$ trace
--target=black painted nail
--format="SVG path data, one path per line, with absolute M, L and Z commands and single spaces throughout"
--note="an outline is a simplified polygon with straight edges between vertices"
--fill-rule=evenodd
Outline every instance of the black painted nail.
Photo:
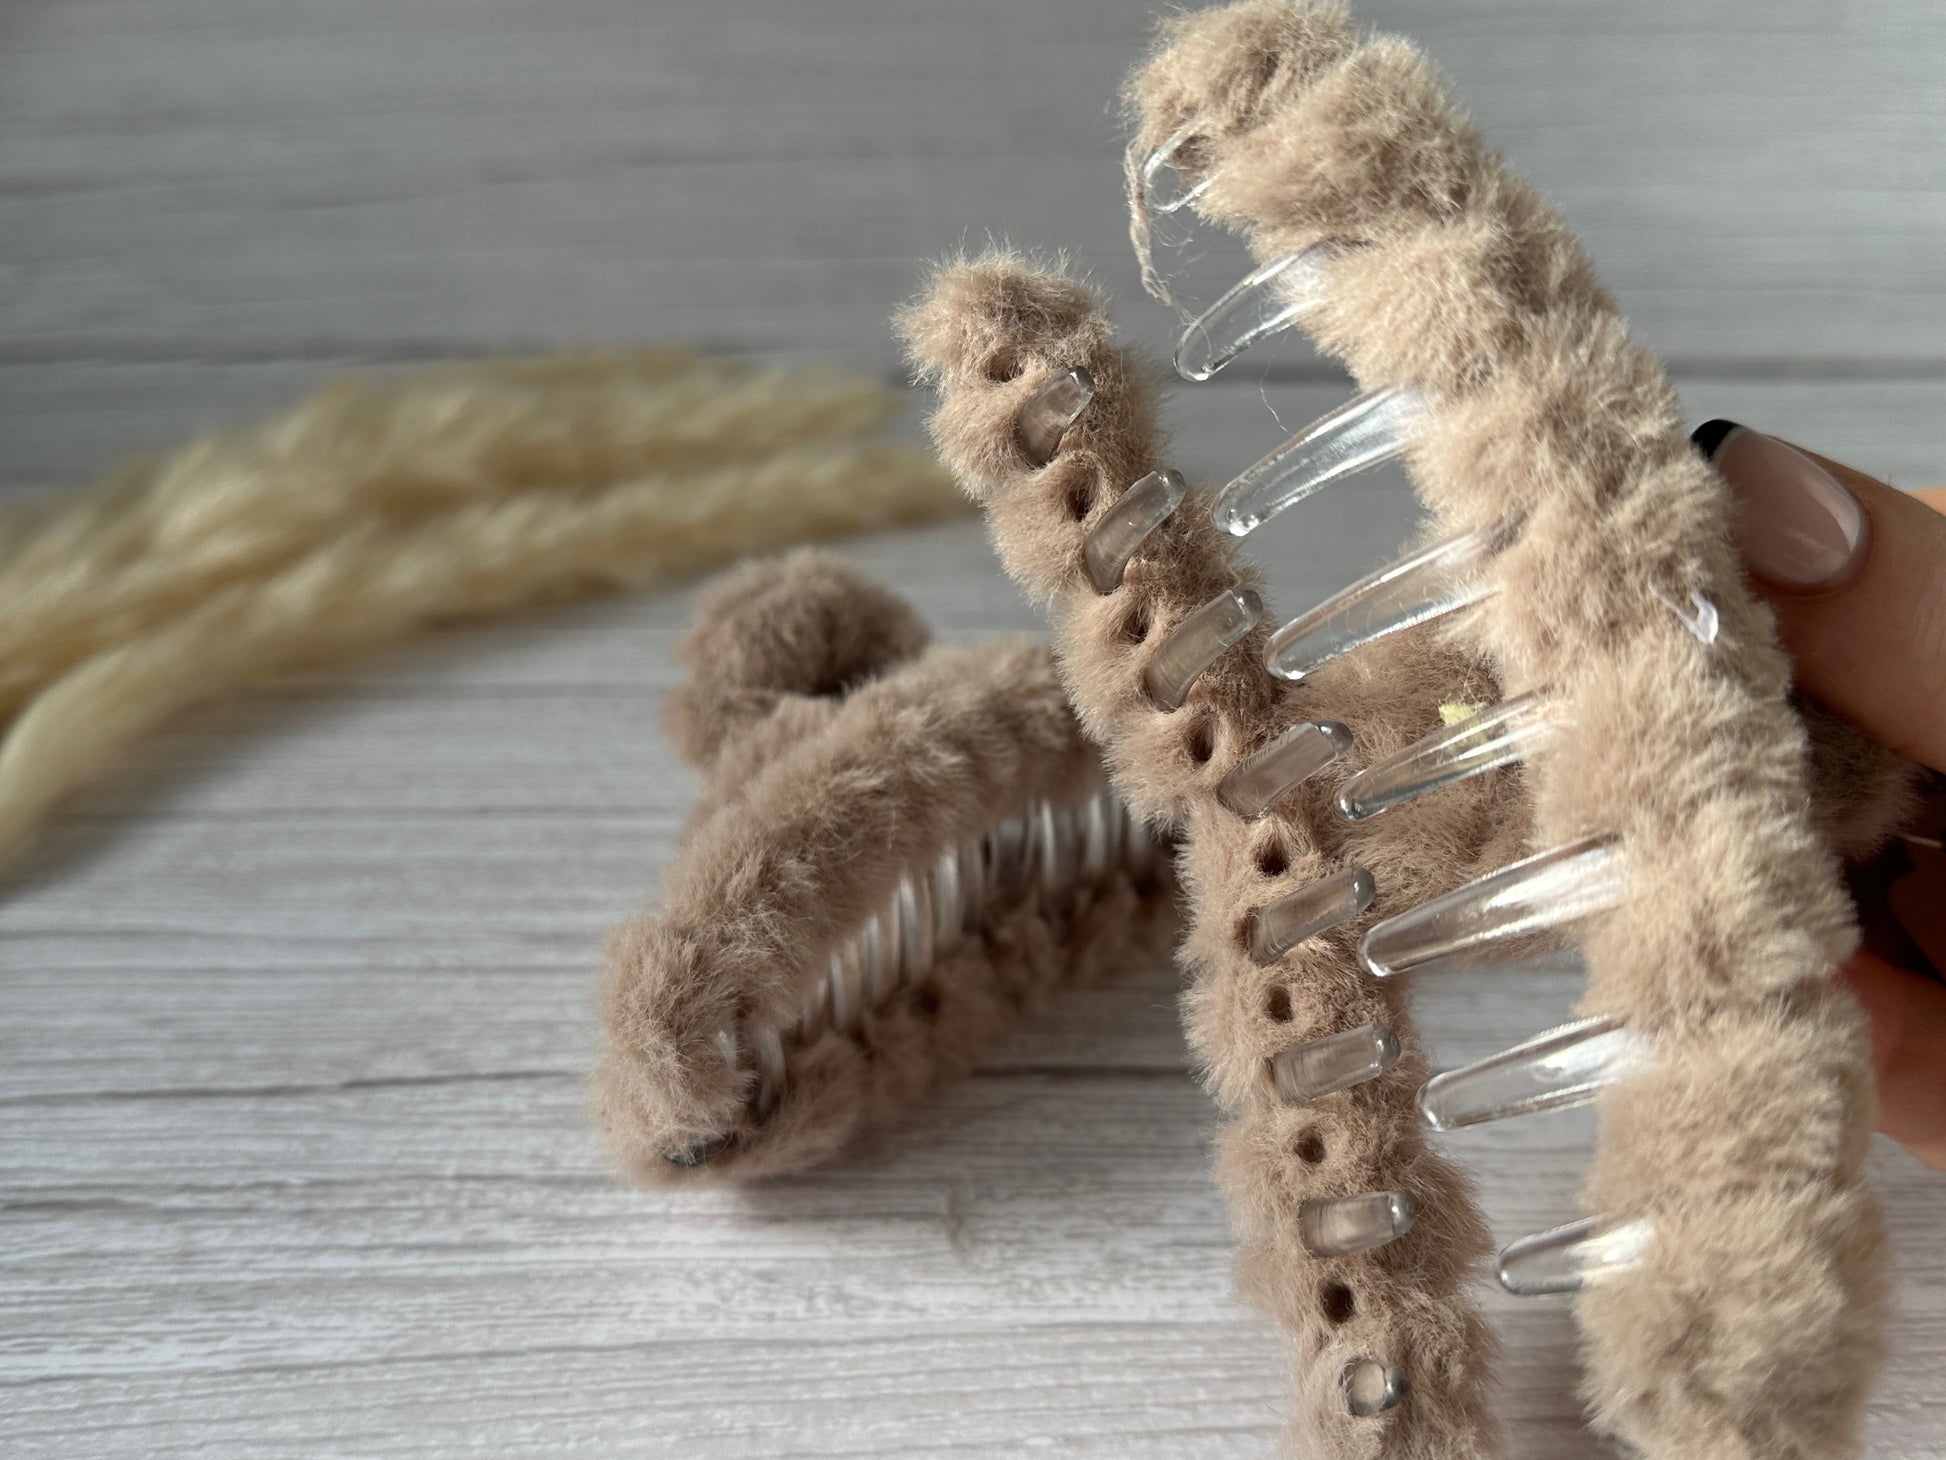
M 1738 423 L 1726 419 L 1718 418 L 1708 421 L 1697 427 L 1690 435 L 1690 442 L 1706 459 L 1713 461 L 1727 438 L 1742 427 Z

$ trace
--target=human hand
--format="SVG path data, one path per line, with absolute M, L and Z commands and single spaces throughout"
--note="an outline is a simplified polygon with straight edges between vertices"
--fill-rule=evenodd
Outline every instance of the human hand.
M 1738 541 L 1753 581 L 1773 607 L 1801 689 L 1851 719 L 1871 737 L 1935 771 L 1946 771 L 1946 515 L 1946 487 L 1907 495 L 1848 468 L 1731 422 L 1716 420 L 1699 427 L 1691 439 L 1722 472 L 1738 503 Z M 1879 1092 L 1879 1127 L 1933 1167 L 1946 1171 L 1946 987 L 1935 975 L 1861 949 L 1844 971 L 1870 1017 Z M 1914 869 L 1891 884 L 1889 912 L 1932 970 L 1946 970 L 1946 851 L 1913 843 L 1908 845 Z

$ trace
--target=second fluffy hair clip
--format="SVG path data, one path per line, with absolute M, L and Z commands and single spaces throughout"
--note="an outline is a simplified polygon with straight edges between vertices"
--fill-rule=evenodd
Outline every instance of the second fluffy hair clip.
M 801 1169 L 830 1156 L 864 1125 L 891 1118 L 942 1081 L 963 1073 L 1059 988 L 1165 962 L 1176 925 L 1167 853 L 1124 810 L 1069 709 L 1045 647 L 1020 639 L 970 647 L 928 646 L 926 629 L 905 602 L 827 555 L 806 552 L 738 569 L 704 593 L 682 652 L 691 672 L 668 706 L 671 739 L 709 785 L 665 880 L 658 909 L 620 925 L 609 941 L 603 1016 L 606 1043 L 594 1086 L 599 1118 L 624 1169 L 645 1182 L 740 1179 Z

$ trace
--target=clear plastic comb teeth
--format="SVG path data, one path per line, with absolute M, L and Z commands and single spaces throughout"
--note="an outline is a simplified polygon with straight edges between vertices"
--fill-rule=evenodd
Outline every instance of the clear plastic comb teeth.
M 1546 1032 L 1485 1059 L 1435 1076 L 1421 1088 L 1418 1098 L 1423 1117 L 1434 1129 L 1451 1130 L 1521 1115 L 1569 1108 L 1589 1102 L 1603 1089 L 1647 1067 L 1653 1060 L 1652 1044 L 1611 1018 L 1598 1017 L 1579 1020 Z
M 1383 1191 L 1328 1198 L 1312 1198 L 1299 1204 L 1299 1236 L 1305 1247 L 1316 1257 L 1335 1257 L 1370 1250 L 1394 1241 L 1410 1230 L 1417 1216 L 1412 1201 L 1401 1192 Z
M 1522 1238 L 1501 1249 L 1496 1271 L 1503 1288 L 1519 1297 L 1571 1293 L 1639 1265 L 1654 1241 L 1653 1225 L 1648 1219 L 1610 1216 L 1588 1218 Z
M 1427 407 L 1421 392 L 1407 387 L 1388 387 L 1358 396 L 1317 420 L 1227 484 L 1218 494 L 1212 516 L 1220 528 L 1235 536 L 1246 535 L 1297 503 L 1339 480 L 1383 464 L 1404 454 L 1412 428 Z
M 1063 437 L 1094 397 L 1095 384 L 1088 371 L 1079 367 L 1070 367 L 1057 373 L 1035 391 L 1016 416 L 1016 438 L 1027 459 L 1036 466 L 1045 465 L 1057 453 Z
M 1151 657 L 1143 679 L 1150 701 L 1159 709 L 1170 712 L 1180 707 L 1194 683 L 1222 653 L 1240 641 L 1258 622 L 1264 610 L 1260 597 L 1250 588 L 1229 588 L 1221 592 L 1179 622 Z
M 1145 158 L 1139 169 L 1139 183 L 1146 206 L 1151 213 L 1165 215 L 1173 213 L 1188 205 L 1204 192 L 1212 178 L 1207 175 L 1192 180 L 1184 175 L 1178 165 L 1183 156 L 1198 139 L 1197 125 L 1193 121 L 1180 127 Z
M 1283 798 L 1299 785 L 1325 769 L 1352 746 L 1351 731 L 1335 721 L 1302 722 L 1241 761 L 1219 783 L 1217 794 L 1225 807 L 1246 820 L 1260 820 Z
M 1362 821 L 1430 792 L 1523 760 L 1547 741 L 1557 727 L 1557 713 L 1548 698 L 1534 693 L 1464 717 L 1349 778 L 1338 792 L 1336 805 L 1347 820 Z
M 1400 1043 L 1392 1031 L 1372 1024 L 1315 1039 L 1277 1054 L 1270 1063 L 1278 1094 L 1289 1103 L 1299 1106 L 1376 1078 L 1392 1068 L 1401 1055 Z
M 1397 1367 L 1369 1359 L 1359 1359 L 1347 1364 L 1339 1378 L 1347 1414 L 1362 1418 L 1382 1414 L 1397 1406 L 1407 1395 L 1409 1388 L 1408 1376 Z
M 1367 910 L 1376 895 L 1376 884 L 1370 872 L 1356 867 L 1343 870 L 1256 908 L 1247 921 L 1247 944 L 1252 959 L 1260 965 L 1270 965 L 1301 943 Z
M 1174 352 L 1174 363 L 1179 376 L 1196 383 L 1208 380 L 1258 342 L 1286 329 L 1323 298 L 1328 251 L 1320 247 L 1295 252 L 1254 270 L 1183 329 Z
M 1186 494 L 1186 485 L 1181 475 L 1165 468 L 1139 479 L 1113 504 L 1083 543 L 1084 562 L 1091 582 L 1098 594 L 1109 594 L 1121 585 L 1128 564 L 1146 539 L 1177 509 Z
M 1430 973 L 1474 965 L 1539 935 L 1554 934 L 1579 920 L 1615 907 L 1625 891 L 1626 875 L 1619 849 L 1610 838 L 1582 841 L 1531 857 L 1375 924 L 1364 937 L 1359 952 L 1370 972 L 1381 978 L 1410 973 Z
M 1364 578 L 1272 633 L 1266 648 L 1266 663 L 1274 675 L 1295 681 L 1338 658 L 1382 637 L 1459 610 L 1493 593 L 1497 584 L 1481 570 L 1487 555 L 1486 540 L 1470 532 L 1416 551 Z

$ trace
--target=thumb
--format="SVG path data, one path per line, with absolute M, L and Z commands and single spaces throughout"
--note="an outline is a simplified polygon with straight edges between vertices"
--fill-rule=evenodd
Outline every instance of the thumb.
M 1719 469 L 1736 499 L 1738 540 L 1747 568 L 1774 609 L 1801 687 L 1898 753 L 1937 769 L 1946 768 L 1946 519 L 1926 501 L 1735 423 L 1717 419 L 1697 429 L 1691 440 Z
M 1946 988 L 1923 975 L 1885 962 L 1869 952 L 1859 951 L 1845 969 L 1846 977 L 1870 1019 L 1879 1108 L 1878 1128 L 1933 1167 L 1946 1171 Z

